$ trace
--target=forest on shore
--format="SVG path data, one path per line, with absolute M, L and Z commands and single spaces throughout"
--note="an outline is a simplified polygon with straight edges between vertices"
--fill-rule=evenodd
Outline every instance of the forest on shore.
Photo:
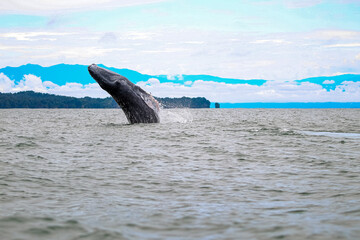
M 25 92 L 9 93 L 0 93 L 0 108 L 119 108 L 118 104 L 115 101 L 112 97 L 102 98 L 95 98 L 87 97 L 81 98 L 62 96 L 44 93 L 40 93 L 32 91 L 23 91 Z M 160 98 L 156 97 L 156 98 L 162 106 L 164 108 L 210 108 L 210 101 L 203 97 L 189 98 L 190 97 L 174 98 Z

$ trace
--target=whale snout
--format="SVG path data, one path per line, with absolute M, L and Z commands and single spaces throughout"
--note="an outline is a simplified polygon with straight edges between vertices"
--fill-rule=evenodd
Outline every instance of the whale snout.
M 89 64 L 88 69 L 89 69 L 97 67 L 98 66 L 94 63 L 90 65 Z
M 95 72 L 95 70 L 99 67 L 97 65 L 93 63 L 94 64 L 92 64 L 88 66 L 88 70 L 91 74 L 91 72 Z
M 110 79 L 108 78 L 107 77 L 106 72 L 105 72 L 95 64 L 92 64 L 88 66 L 88 70 L 90 74 L 98 83 L 104 90 L 108 91 L 109 84 L 112 82 L 108 80 Z
M 115 89 L 119 90 L 124 89 L 127 87 L 129 81 L 127 79 L 120 75 L 116 73 L 101 67 L 95 64 L 92 64 L 88 66 L 88 70 L 90 74 L 93 78 L 99 84 L 101 88 L 105 90 L 109 93 L 112 94 L 112 93 Z M 115 84 L 120 83 L 118 87 L 116 89 Z

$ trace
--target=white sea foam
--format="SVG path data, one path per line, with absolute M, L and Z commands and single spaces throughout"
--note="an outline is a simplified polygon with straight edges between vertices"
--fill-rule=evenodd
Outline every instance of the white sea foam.
M 160 112 L 160 119 L 161 123 L 186 123 L 191 122 L 193 121 L 193 117 L 191 112 L 190 109 L 185 109 L 187 108 L 179 109 L 161 109 Z

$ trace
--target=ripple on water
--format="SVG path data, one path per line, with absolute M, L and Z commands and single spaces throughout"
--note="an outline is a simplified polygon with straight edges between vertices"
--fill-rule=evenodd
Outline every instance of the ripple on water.
M 39 146 L 38 144 L 32 141 L 26 141 L 28 142 L 24 142 L 16 143 L 14 147 L 17 148 L 23 149 L 28 148 L 34 148 Z
M 8 217 L 0 218 L 0 232 L 2 239 L 57 239 L 61 240 L 76 239 L 86 239 L 90 240 L 94 239 L 125 239 L 121 233 L 117 231 L 111 231 L 103 229 L 93 228 L 89 230 L 83 226 L 78 221 L 74 220 L 59 221 L 52 218 L 44 217 L 41 218 L 37 217 L 32 218 L 16 216 L 12 216 Z
M 360 133 L 360 111 L 320 110 L 289 110 L 241 109 L 171 110 L 162 123 L 151 125 L 128 125 L 125 116 L 118 110 L 24 110 L 8 111 L 2 115 L 0 127 L 0 239 L 7 239 L 273 239 L 359 239 L 360 192 L 359 138 L 355 135 L 333 135 L 327 133 Z M 301 133 L 305 129 L 316 133 L 312 135 Z M 28 121 L 23 121 L 23 116 L 27 116 Z

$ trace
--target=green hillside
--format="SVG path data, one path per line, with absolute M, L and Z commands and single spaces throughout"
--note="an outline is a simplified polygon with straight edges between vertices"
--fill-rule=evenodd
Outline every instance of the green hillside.
M 91 97 L 80 98 L 61 96 L 43 93 L 39 93 L 31 91 L 25 91 L 27 92 L 9 93 L 0 93 L 0 108 L 119 108 L 118 104 L 111 97 L 105 98 L 89 98 Z M 210 101 L 204 98 L 192 98 L 184 97 L 182 98 L 156 98 L 164 108 L 210 108 Z

